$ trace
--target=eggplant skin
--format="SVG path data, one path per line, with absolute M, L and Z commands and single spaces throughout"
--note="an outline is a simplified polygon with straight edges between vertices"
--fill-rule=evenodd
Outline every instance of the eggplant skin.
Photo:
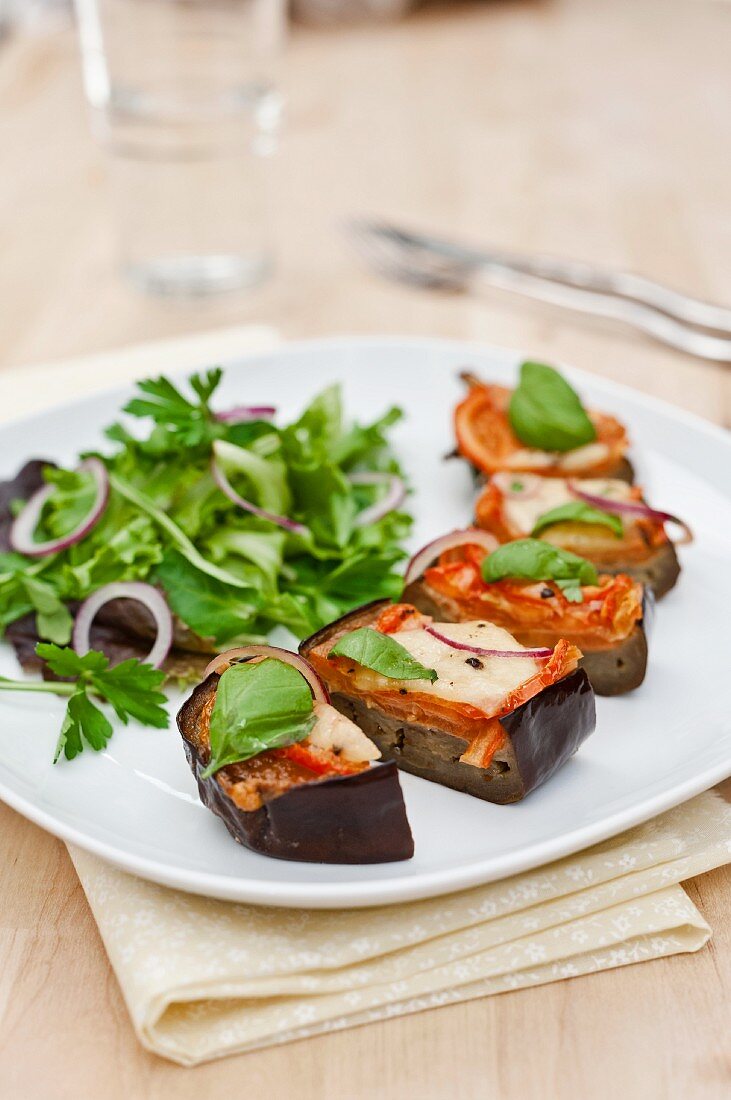
M 660 599 L 674 587 L 680 574 L 681 568 L 674 545 L 668 541 L 653 554 L 641 562 L 615 564 L 603 563 L 599 560 L 591 559 L 598 571 L 612 574 L 625 573 L 640 582 L 652 591 L 656 599 Z
M 594 695 L 586 672 L 580 668 L 499 720 L 507 735 L 504 745 L 494 755 L 489 768 L 480 768 L 459 759 L 469 746 L 469 742 L 430 726 L 396 719 L 367 705 L 362 699 L 337 693 L 332 696 L 332 704 L 354 721 L 379 747 L 385 759 L 396 761 L 399 768 L 423 778 L 494 803 L 505 804 L 519 801 L 553 775 L 574 753 L 595 728 L 595 706 Z
M 654 607 L 654 598 L 651 589 L 645 588 L 643 598 L 643 617 L 624 641 L 607 649 L 590 650 L 577 642 L 583 653 L 581 667 L 585 668 L 593 688 L 598 695 L 609 696 L 624 694 L 640 686 L 646 675 L 648 660 L 648 633 Z M 414 605 L 421 612 L 443 622 L 458 622 L 462 620 L 459 603 L 437 592 L 422 577 L 408 584 L 403 593 L 402 601 Z
M 178 713 L 177 722 L 189 764 L 196 780 L 201 801 L 221 819 L 235 840 L 251 850 L 270 857 L 294 861 L 345 864 L 358 864 L 402 861 L 413 857 L 414 843 L 406 813 L 396 764 L 389 762 L 375 765 L 352 776 L 341 776 L 300 785 L 265 803 L 256 811 L 244 811 L 227 795 L 215 776 L 201 777 L 206 766 L 196 734 L 203 708 L 216 689 L 219 677 L 214 673 L 196 688 Z
M 333 693 L 331 702 L 352 720 L 377 744 L 385 759 L 394 760 L 402 770 L 494 803 L 504 804 L 519 801 L 558 770 L 594 730 L 596 721 L 594 693 L 585 670 L 579 668 L 499 720 L 506 733 L 505 743 L 495 754 L 488 768 L 480 768 L 459 760 L 469 746 L 469 742 L 433 726 L 392 717 L 355 694 Z M 342 625 L 359 626 L 373 620 L 377 609 L 388 605 L 388 601 L 377 601 L 353 612 L 315 634 L 301 644 L 300 651 L 306 658 L 313 648 L 334 636 Z

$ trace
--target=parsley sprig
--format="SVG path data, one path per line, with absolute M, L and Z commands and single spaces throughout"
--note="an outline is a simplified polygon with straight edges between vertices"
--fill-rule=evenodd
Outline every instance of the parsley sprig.
M 112 723 L 90 697 L 95 696 L 109 704 L 125 725 L 132 717 L 144 725 L 163 728 L 168 726 L 168 715 L 163 705 L 167 698 L 159 689 L 166 674 L 132 657 L 110 668 L 110 661 L 103 653 L 93 650 L 81 657 L 71 648 L 45 643 L 38 643 L 35 650 L 54 674 L 65 679 L 58 681 L 36 681 L 14 680 L 0 677 L 0 690 L 52 693 L 69 698 L 54 756 L 54 764 L 64 755 L 69 761 L 80 754 L 87 746 L 98 752 L 106 746 L 113 733 Z

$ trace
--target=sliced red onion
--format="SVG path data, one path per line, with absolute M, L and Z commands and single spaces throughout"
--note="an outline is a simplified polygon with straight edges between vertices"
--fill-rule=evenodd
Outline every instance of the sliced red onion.
M 406 495 L 406 487 L 402 478 L 393 473 L 372 471 L 350 474 L 349 481 L 355 485 L 365 485 L 388 484 L 389 488 L 385 495 L 373 504 L 360 512 L 355 521 L 356 526 L 365 526 L 376 522 L 401 505 Z
M 267 420 L 273 418 L 277 411 L 276 407 L 272 406 L 237 406 L 230 409 L 215 413 L 215 419 L 220 422 L 229 423 L 236 423 L 262 419 Z
M 83 539 L 99 520 L 107 504 L 109 495 L 109 482 L 106 466 L 97 458 L 93 457 L 85 460 L 76 468 L 76 472 L 84 472 L 92 475 L 96 488 L 96 495 L 91 508 L 74 530 L 60 537 L 39 542 L 34 541 L 33 536 L 39 521 L 42 510 L 46 502 L 55 491 L 56 485 L 47 484 L 32 495 L 12 524 L 9 537 L 12 549 L 26 556 L 37 557 L 61 551 Z
M 541 647 L 516 651 L 509 651 L 489 649 L 458 642 L 441 633 L 430 626 L 425 626 L 424 630 L 441 642 L 456 650 L 465 651 L 488 657 L 496 657 L 503 658 L 516 657 L 538 659 L 546 659 L 552 657 L 553 649 Z
M 240 496 L 230 483 L 221 465 L 214 458 L 211 462 L 211 474 L 218 487 L 230 501 L 250 513 L 268 521 L 289 532 L 305 536 L 309 533 L 307 527 L 287 517 L 274 514 L 263 509 Z
M 596 494 L 587 492 L 580 487 L 580 483 L 573 481 L 568 481 L 567 486 L 570 492 L 579 499 L 591 505 L 609 513 L 647 519 L 660 523 L 672 523 L 680 527 L 683 535 L 674 545 L 683 545 L 691 543 L 694 537 L 690 528 L 683 520 L 670 513 L 654 509 L 639 501 L 619 501 Z
M 491 476 L 490 481 L 495 484 L 503 496 L 509 499 L 521 500 L 530 499 L 539 492 L 543 482 L 541 478 L 536 475 L 518 472 L 512 473 L 504 470 Z M 519 489 L 514 487 L 517 483 L 521 486 Z
M 451 549 L 468 545 L 480 545 L 489 553 L 496 549 L 499 544 L 497 538 L 489 532 L 476 528 L 467 528 L 444 535 L 428 543 L 413 556 L 407 565 L 403 583 L 407 585 L 421 576 L 426 568 L 439 558 L 441 554 Z
M 328 693 L 322 680 L 309 662 L 298 654 L 281 648 L 263 644 L 254 644 L 231 649 L 216 656 L 205 669 L 204 678 L 215 672 L 220 673 L 233 664 L 245 662 L 257 657 L 272 657 L 292 666 L 304 677 L 310 687 L 314 700 L 325 704 L 330 702 Z
M 114 582 L 100 588 L 83 602 L 77 613 L 73 629 L 72 646 L 81 657 L 91 650 L 90 634 L 93 621 L 101 608 L 107 603 L 116 599 L 130 599 L 139 602 L 149 610 L 154 619 L 157 632 L 155 641 L 144 661 L 156 668 L 161 667 L 171 647 L 173 638 L 173 621 L 171 612 L 163 595 L 152 585 L 142 582 Z

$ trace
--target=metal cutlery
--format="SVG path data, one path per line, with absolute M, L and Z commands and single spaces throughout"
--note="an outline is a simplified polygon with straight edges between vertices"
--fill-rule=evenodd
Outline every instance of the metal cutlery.
M 731 309 L 707 303 L 635 274 L 603 270 L 589 264 L 546 257 L 523 256 L 486 249 L 476 249 L 410 231 L 376 220 L 359 219 L 350 224 L 351 235 L 362 256 L 379 274 L 425 288 L 461 292 L 470 290 L 480 277 L 492 286 L 568 309 L 624 322 L 668 345 L 698 357 L 719 362 L 731 362 Z

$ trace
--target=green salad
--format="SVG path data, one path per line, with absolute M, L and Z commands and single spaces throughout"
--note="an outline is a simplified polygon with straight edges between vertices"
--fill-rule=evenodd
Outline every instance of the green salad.
M 380 419 L 365 426 L 345 423 L 339 386 L 332 386 L 317 396 L 294 422 L 279 427 L 271 409 L 214 412 L 211 403 L 222 376 L 220 368 L 190 377 L 188 394 L 163 377 L 139 383 L 139 393 L 122 410 L 137 420 L 115 423 L 104 432 L 110 446 L 94 453 L 106 470 L 108 498 L 98 519 L 80 541 L 46 554 L 0 553 L 0 630 L 32 612 L 38 638 L 64 646 L 70 641 L 73 623 L 70 606 L 112 582 L 147 581 L 162 590 L 171 610 L 193 633 L 217 646 L 262 640 L 278 625 L 298 636 L 305 636 L 366 600 L 397 596 L 402 584 L 396 567 L 405 555 L 402 546 L 412 518 L 399 507 L 403 489 L 398 463 L 388 443 L 387 432 L 401 417 L 400 409 L 390 408 Z M 58 540 L 77 529 L 92 508 L 99 486 L 88 466 L 71 469 L 48 467 L 43 474 L 51 488 L 31 535 L 35 543 Z M 11 506 L 17 515 L 25 506 L 18 500 Z

